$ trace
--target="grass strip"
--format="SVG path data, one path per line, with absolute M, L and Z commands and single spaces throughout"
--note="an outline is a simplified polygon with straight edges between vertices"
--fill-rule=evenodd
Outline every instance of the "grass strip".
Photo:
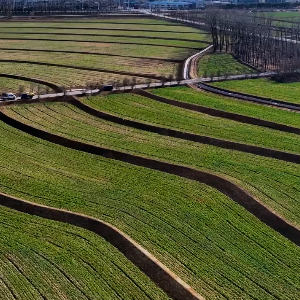
M 237 61 L 229 54 L 209 54 L 200 58 L 198 65 L 198 73 L 199 77 L 219 76 L 226 75 L 235 75 L 249 73 L 253 70 Z

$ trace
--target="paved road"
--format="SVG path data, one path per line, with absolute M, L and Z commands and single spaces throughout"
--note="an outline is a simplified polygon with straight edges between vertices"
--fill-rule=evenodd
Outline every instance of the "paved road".
M 264 72 L 266 73 L 255 74 L 233 75 L 226 78 L 223 76 L 219 77 L 207 78 L 200 78 L 183 80 L 179 82 L 175 81 L 165 83 L 164 85 L 158 82 L 156 83 L 151 83 L 150 85 L 146 84 L 139 84 L 134 86 L 135 89 L 140 89 L 151 88 L 162 87 L 179 86 L 183 86 L 189 84 L 197 84 L 203 82 L 207 82 L 225 80 L 235 80 L 249 78 L 255 78 L 266 77 L 270 76 L 274 74 L 273 72 Z M 92 94 L 99 93 L 99 89 L 89 90 L 82 90 L 79 89 L 66 92 L 67 95 L 80 96 L 86 94 Z M 40 95 L 41 99 L 58 97 L 66 94 L 63 93 L 49 93 L 51 94 Z M 119 90 L 123 91 L 132 90 L 132 86 L 127 86 Z M 37 99 L 39 97 L 35 95 L 33 99 Z M 21 98 L 17 98 L 18 100 Z

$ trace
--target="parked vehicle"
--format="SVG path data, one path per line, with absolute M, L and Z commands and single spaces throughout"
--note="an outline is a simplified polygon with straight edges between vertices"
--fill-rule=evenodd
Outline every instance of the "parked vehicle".
M 32 93 L 23 93 L 21 96 L 21 100 L 31 100 L 33 98 L 34 94 Z
M 112 91 L 113 89 L 113 85 L 104 85 L 101 90 L 102 91 Z
M 10 100 L 16 100 L 16 96 L 14 94 L 10 93 L 2 93 L 1 96 L 1 100 L 5 101 Z

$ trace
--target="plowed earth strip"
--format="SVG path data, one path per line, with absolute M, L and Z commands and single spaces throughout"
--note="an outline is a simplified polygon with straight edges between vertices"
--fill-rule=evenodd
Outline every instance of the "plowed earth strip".
M 202 171 L 183 166 L 143 157 L 105 148 L 87 144 L 44 131 L 16 120 L 8 116 L 0 111 L 0 119 L 7 124 L 15 128 L 37 137 L 62 146 L 92 154 L 120 161 L 134 165 L 164 172 L 200 182 L 208 185 L 224 194 L 243 207 L 264 223 L 300 247 L 300 230 L 273 212 L 244 190 L 223 177 Z M 187 298 L 176 298 L 179 299 L 189 299 Z M 67 217 L 72 220 L 72 217 Z

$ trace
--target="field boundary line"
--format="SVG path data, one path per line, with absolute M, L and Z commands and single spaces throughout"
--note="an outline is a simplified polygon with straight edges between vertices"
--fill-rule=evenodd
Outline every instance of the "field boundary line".
M 238 186 L 230 181 L 218 175 L 192 168 L 187 166 L 174 164 L 163 161 L 135 155 L 107 148 L 96 146 L 67 138 L 34 127 L 25 123 L 19 121 L 7 115 L 2 111 L 0 111 L 0 119 L 5 123 L 15 128 L 38 138 L 72 149 L 96 155 L 134 165 L 175 175 L 200 182 L 208 185 L 216 189 L 243 207 L 261 221 L 295 244 L 300 246 L 300 229 L 293 225 L 260 202 L 260 201 Z
M 123 55 L 114 54 L 106 53 L 92 52 L 82 51 L 78 51 L 58 50 L 40 49 L 36 49 L 16 48 L 1 48 L 0 46 L 0 50 L 9 51 L 39 52 L 54 53 L 58 53 L 79 54 L 83 54 L 99 56 L 108 56 L 115 57 L 130 58 L 137 59 L 150 60 L 154 60 L 168 62 L 182 63 L 185 59 L 175 59 L 169 58 L 171 59 L 165 58 L 147 57 Z
M 16 40 L 35 41 L 44 41 L 63 42 L 69 42 L 88 43 L 92 43 L 111 44 L 117 44 L 124 45 L 122 44 L 131 45 L 151 46 L 162 47 L 183 49 L 187 49 L 198 50 L 202 48 L 191 47 L 188 47 L 172 45 L 155 44 L 145 43 L 124 42 L 101 41 L 85 40 L 62 39 L 38 38 L 13 38 L 9 37 L 5 38 L 6 37 L 0 37 L 0 40 Z
M 22 60 L 16 60 L 0 59 L 0 62 L 11 63 L 30 64 L 34 65 L 51 66 L 57 67 L 74 69 L 81 70 L 98 72 L 107 73 L 113 74 L 124 75 L 147 78 L 160 80 L 159 79 L 162 77 L 154 74 L 148 74 L 131 72 L 110 70 L 99 68 L 93 68 L 76 66 L 60 64 L 52 63 L 41 62 Z
M 63 32 L 58 33 L 54 33 L 36 32 L 1 32 L 0 30 L 0 34 L 7 34 L 36 35 L 51 35 L 51 34 L 60 36 L 60 35 L 64 36 L 65 35 L 77 36 L 98 37 L 115 37 L 120 38 L 118 37 L 125 38 L 148 39 L 167 40 L 175 41 L 196 42 L 208 44 L 211 42 L 200 40 L 183 39 L 177 38 L 160 37 L 144 36 L 140 36 L 134 35 L 136 36 L 126 35 L 118 35 L 102 34 L 82 33 L 61 33 Z M 69 29 L 72 30 L 72 28 Z
M 187 31 L 181 32 L 169 30 L 158 30 L 142 29 L 112 28 L 91 27 L 56 27 L 46 26 L 48 27 L 42 26 L 35 27 L 33 26 L 10 26 L 8 27 L 2 27 L 2 29 L 12 29 L 10 28 L 17 29 L 21 28 L 32 29 L 68 29 L 73 30 L 71 29 L 80 30 L 96 30 L 103 31 L 101 30 L 108 31 L 117 31 L 142 32 L 146 32 L 165 33 L 188 34 L 200 34 L 202 33 L 197 32 Z M 127 23 L 117 23 L 120 24 L 129 24 Z M 202 32 L 204 33 L 203 34 L 208 34 L 206 33 Z
M 238 151 L 252 154 L 260 156 L 272 158 L 284 161 L 293 163 L 300 164 L 300 155 L 296 154 L 268 148 L 236 142 L 212 137 L 208 136 L 200 135 L 188 132 L 184 132 L 170 128 L 157 126 L 119 117 L 93 108 L 83 103 L 75 97 L 71 96 L 69 102 L 73 105 L 83 111 L 98 118 L 118 124 L 125 126 L 166 136 L 182 139 L 199 143 L 204 144 L 215 146 L 220 148 L 234 150 Z
M 183 300 L 206 300 L 157 259 L 149 252 L 123 232 L 114 226 L 108 223 L 96 218 L 81 214 L 61 209 L 51 207 L 35 203 L 0 193 L 0 205 L 25 213 L 38 216 L 47 219 L 70 224 L 78 227 L 83 228 L 95 233 L 103 238 L 116 248 L 129 260 L 151 279 L 159 287 L 171 297 L 174 299 Z
M 243 123 L 255 125 L 272 129 L 276 130 L 295 134 L 300 135 L 300 128 L 290 126 L 270 121 L 263 120 L 258 118 L 251 117 L 229 112 L 207 107 L 180 101 L 167 98 L 153 94 L 143 89 L 135 90 L 133 92 L 140 95 L 163 103 L 182 108 L 202 113 L 212 116 L 223 118 Z

